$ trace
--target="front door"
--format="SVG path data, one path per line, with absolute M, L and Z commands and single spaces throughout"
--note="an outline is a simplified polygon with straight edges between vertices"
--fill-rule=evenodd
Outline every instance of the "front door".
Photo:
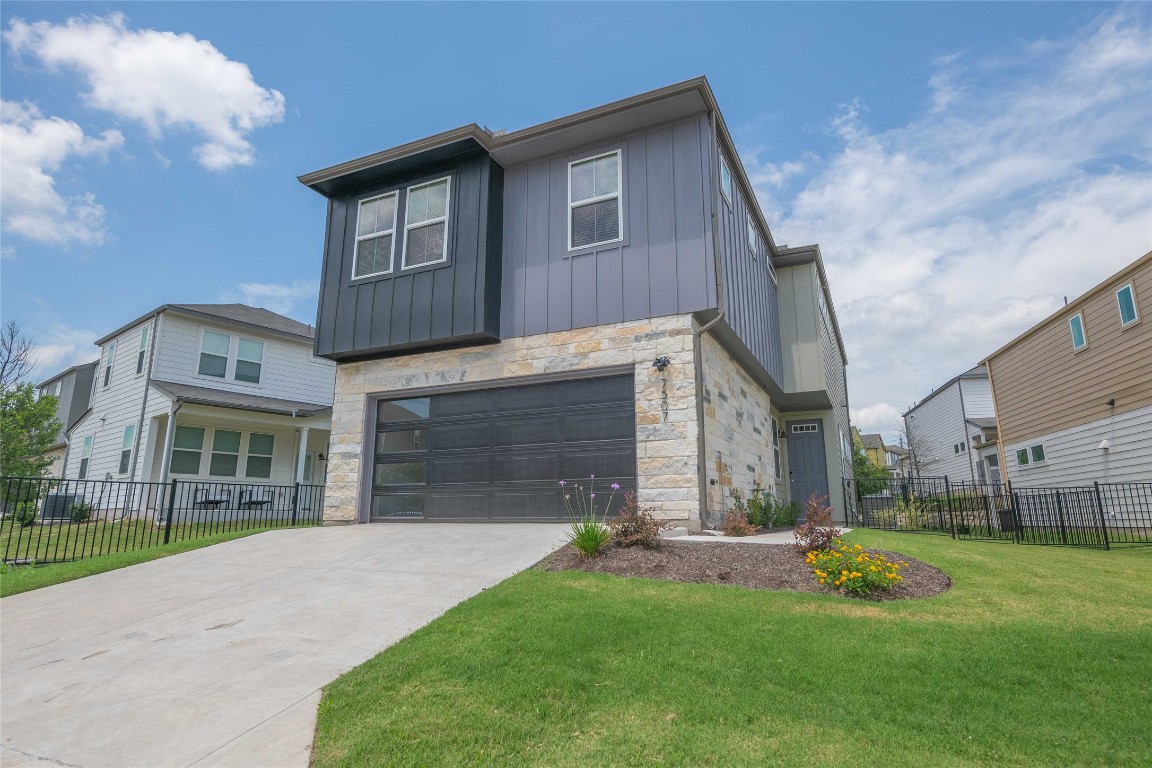
M 819 498 L 829 495 L 822 423 L 818 420 L 805 420 L 786 422 L 790 494 L 790 498 L 803 504 L 814 494 Z

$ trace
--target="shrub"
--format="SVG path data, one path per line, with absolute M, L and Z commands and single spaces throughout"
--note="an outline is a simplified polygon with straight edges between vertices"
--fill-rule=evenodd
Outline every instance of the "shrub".
M 596 556 L 608 543 L 612 537 L 612 533 L 602 520 L 594 515 L 587 515 L 573 519 L 572 530 L 568 535 L 568 541 L 582 556 L 590 558 Z
M 35 524 L 37 520 L 37 514 L 36 503 L 31 501 L 17 503 L 13 516 L 14 522 L 21 527 L 29 527 Z
M 896 503 L 896 515 L 906 528 L 912 530 L 918 530 L 932 527 L 935 517 L 932 511 L 924 501 L 912 496 L 909 500 L 898 499 Z
M 830 589 L 837 589 L 855 594 L 864 595 L 877 590 L 888 590 L 903 580 L 898 570 L 909 567 L 905 561 L 896 562 L 888 560 L 884 555 L 868 553 L 860 545 L 848 546 L 836 537 L 829 548 L 811 551 L 807 554 L 806 562 L 812 569 L 818 583 Z
M 732 509 L 726 512 L 724 520 L 720 527 L 721 531 L 728 536 L 739 537 L 756 534 L 759 527 L 749 522 L 747 511 Z
M 796 525 L 803 509 L 802 505 L 797 501 L 792 501 L 785 505 L 778 506 L 774 520 L 773 527 L 792 527 Z
M 667 527 L 667 524 L 654 518 L 652 514 L 652 508 L 640 508 L 635 492 L 627 492 L 624 496 L 619 516 L 605 521 L 611 532 L 613 542 L 618 546 L 627 547 L 638 545 L 652 547 L 660 545 L 660 531 Z
M 773 527 L 778 504 L 775 498 L 757 483 L 750 492 L 747 504 L 747 522 L 758 528 L 766 528 Z
M 72 523 L 84 523 L 89 521 L 93 515 L 94 509 L 93 505 L 83 501 L 78 501 L 69 505 L 69 517 Z
M 794 532 L 797 547 L 804 552 L 827 549 L 831 546 L 832 542 L 841 535 L 841 531 L 835 527 L 832 515 L 832 508 L 826 505 L 827 496 L 818 497 L 814 492 L 806 502 L 806 522 L 797 527 Z

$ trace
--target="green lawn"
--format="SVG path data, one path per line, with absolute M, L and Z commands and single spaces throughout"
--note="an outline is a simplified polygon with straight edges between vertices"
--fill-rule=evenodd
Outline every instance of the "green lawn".
M 83 560 L 39 566 L 4 566 L 0 571 L 0 598 L 89 576 L 239 538 L 273 529 L 267 528 L 256 528 L 248 530 L 224 533 L 126 552 L 92 557 Z
M 904 553 L 937 565 L 954 579 L 953 589 L 937 598 L 876 604 L 829 596 L 631 579 L 580 573 L 525 572 L 477 596 L 329 686 L 320 705 L 315 766 L 758 766 L 958 766 L 1147 765 L 1152 754 L 1152 547 L 1107 552 L 952 540 L 948 537 L 866 531 L 849 535 L 851 541 Z

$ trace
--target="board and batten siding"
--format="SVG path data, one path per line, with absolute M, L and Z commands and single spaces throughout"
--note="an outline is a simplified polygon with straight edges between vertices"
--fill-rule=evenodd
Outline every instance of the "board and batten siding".
M 1021 441 L 1010 442 L 1005 445 L 1006 462 L 1011 483 L 1021 487 L 1083 486 L 1098 482 L 1152 482 L 1152 406 L 1119 413 L 1113 416 Z M 1037 444 L 1044 445 L 1045 463 L 1019 466 L 1015 452 Z M 1111 444 L 1107 451 L 1098 447 L 1105 439 Z
M 503 263 L 500 335 L 504 339 L 698 311 L 716 307 L 715 272 L 712 261 L 709 122 L 703 114 L 505 169 L 504 180 Z M 622 155 L 623 237 L 622 241 L 573 251 L 568 250 L 568 163 L 617 149 Z
M 725 320 L 765 369 L 782 388 L 786 389 L 780 323 L 780 302 L 777 283 L 773 280 L 766 232 L 758 230 L 758 244 L 754 256 L 750 248 L 748 234 L 748 222 L 755 222 L 739 184 L 733 183 L 731 201 L 721 192 L 718 196 L 717 224 Z M 739 164 L 739 159 L 725 156 L 725 162 L 732 168 Z
M 487 156 L 470 158 L 438 170 L 428 169 L 416 177 L 407 177 L 329 200 L 324 263 L 322 272 L 315 347 L 316 354 L 335 358 L 377 353 L 442 343 L 480 339 L 497 340 L 499 332 L 501 207 L 503 198 L 503 169 Z M 446 262 L 402 269 L 407 186 L 450 176 Z M 399 194 L 393 243 L 393 264 L 390 274 L 352 279 L 359 201 L 398 190 Z
M 306 340 L 295 341 L 280 336 L 204 320 L 196 319 L 165 311 L 154 363 L 153 379 L 271 398 L 326 405 L 332 404 L 335 381 L 335 363 L 314 356 L 311 344 Z M 198 375 L 201 334 L 204 329 L 257 340 L 265 344 L 259 385 L 230 379 Z M 233 337 L 232 354 L 234 358 L 237 341 Z
M 1023 441 L 1152 406 L 1152 252 L 1085 296 L 1076 300 L 1021 339 L 989 357 L 1001 440 L 1007 445 Z M 1133 283 L 1140 321 L 1122 329 L 1115 292 L 1128 283 Z M 1082 312 L 1088 345 L 1078 352 L 1073 349 L 1068 319 Z M 1115 400 L 1114 408 L 1108 405 L 1108 400 Z

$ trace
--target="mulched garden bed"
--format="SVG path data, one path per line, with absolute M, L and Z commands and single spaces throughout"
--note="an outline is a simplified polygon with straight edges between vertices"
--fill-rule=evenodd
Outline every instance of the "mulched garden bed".
M 724 542 L 678 542 L 673 539 L 665 541 L 657 548 L 608 546 L 598 557 L 585 558 L 568 545 L 541 561 L 538 567 L 550 571 L 577 570 L 631 577 L 653 578 L 684 582 L 739 585 L 747 588 L 811 592 L 837 593 L 818 584 L 802 553 L 795 546 Z M 900 569 L 904 580 L 888 591 L 879 591 L 859 599 L 882 601 L 936 596 L 951 588 L 951 579 L 935 567 L 904 555 L 878 550 L 867 550 L 875 554 L 882 554 L 891 560 L 907 562 L 910 567 Z

